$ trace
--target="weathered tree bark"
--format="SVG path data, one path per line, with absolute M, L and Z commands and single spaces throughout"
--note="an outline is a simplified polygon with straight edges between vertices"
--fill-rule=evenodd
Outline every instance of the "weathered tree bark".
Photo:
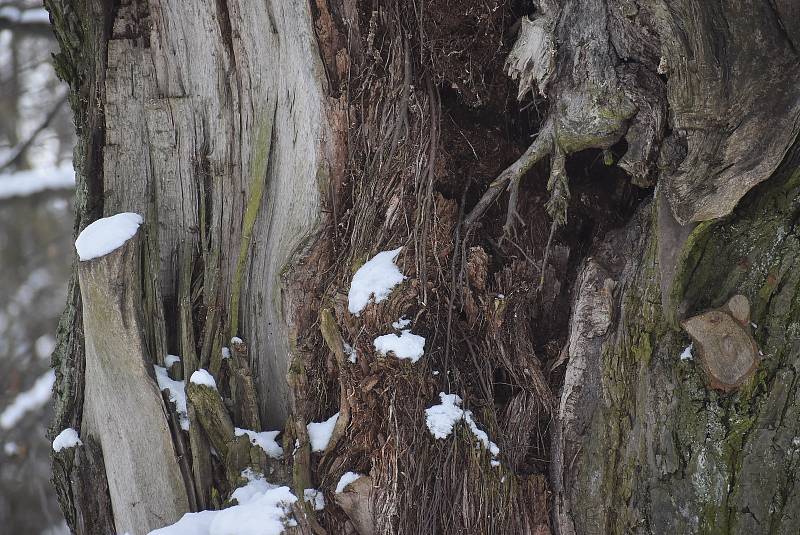
M 86 361 L 81 435 L 91 437 L 101 445 L 116 530 L 122 533 L 146 532 L 176 521 L 189 507 L 185 483 L 179 467 L 161 396 L 153 379 L 151 359 L 146 353 L 141 306 L 139 233 L 118 249 L 102 257 L 80 262 L 78 270 L 83 307 Z
M 800 91 L 797 12 L 787 1 L 543 0 L 532 6 L 501 0 L 374 3 L 340 0 L 199 3 L 184 1 L 49 2 L 62 51 L 56 67 L 69 84 L 80 139 L 75 158 L 79 183 L 77 231 L 99 216 L 131 210 L 145 215 L 140 293 L 145 345 L 152 364 L 163 364 L 166 354 L 181 354 L 185 380 L 200 367 L 212 371 L 222 398 L 205 399 L 205 387 L 189 386 L 190 433 L 173 430 L 176 449 L 191 454 L 190 506 L 221 507 L 244 465 L 292 479 L 293 492 L 323 489 L 328 506 L 320 513 L 304 502 L 294 506 L 300 532 L 408 534 L 451 533 L 789 533 L 798 525 L 796 336 L 798 282 L 794 273 Z M 54 362 L 59 375 L 55 430 L 69 426 L 88 432 L 90 324 L 81 312 L 81 291 L 73 284 Z M 80 533 L 101 532 L 81 521 L 89 513 L 108 525 L 113 511 L 73 482 L 99 477 L 113 483 L 117 463 L 76 462 L 56 456 L 54 477 L 70 527 Z M 397 264 L 407 278 L 382 303 L 368 305 L 358 317 L 348 311 L 347 295 L 353 271 L 375 253 L 400 247 Z M 495 460 L 465 424 L 438 441 L 425 427 L 425 408 L 439 402 L 439 392 L 458 394 L 501 453 Z M 414 364 L 377 353 L 372 342 L 403 315 L 425 340 L 424 358 Z M 275 468 L 230 435 L 232 426 L 283 430 L 284 467 Z M 312 452 L 306 424 L 341 413 L 334 440 L 324 452 Z M 753 364 L 728 382 L 715 369 L 742 346 Z M 333 493 L 347 470 L 367 475 L 355 496 Z M 727 331 L 684 323 L 717 308 Z M 234 349 L 233 360 L 223 357 L 233 336 L 243 337 L 247 352 Z M 696 362 L 678 357 L 691 341 L 694 335 Z M 753 327 L 737 312 L 746 299 Z

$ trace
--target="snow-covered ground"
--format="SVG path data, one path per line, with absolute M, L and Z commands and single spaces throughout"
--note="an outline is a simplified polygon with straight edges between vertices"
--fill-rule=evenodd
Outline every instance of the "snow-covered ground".
M 246 486 L 236 489 L 231 496 L 237 500 L 238 504 L 226 509 L 185 514 L 178 522 L 172 525 L 152 531 L 149 535 L 281 535 L 287 527 L 296 525 L 296 521 L 290 517 L 291 505 L 298 500 L 288 487 L 272 485 L 259 475 L 246 471 L 242 475 L 249 480 Z

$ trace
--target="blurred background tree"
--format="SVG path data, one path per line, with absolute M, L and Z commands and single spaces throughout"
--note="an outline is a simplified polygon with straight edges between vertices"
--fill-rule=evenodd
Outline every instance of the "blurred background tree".
M 0 524 L 4 533 L 47 534 L 68 533 L 50 481 L 49 443 L 44 435 L 51 416 L 50 392 L 54 378 L 49 366 L 58 317 L 63 307 L 71 260 L 72 208 L 74 128 L 65 99 L 66 89 L 53 72 L 51 57 L 56 48 L 47 13 L 37 1 L 0 1 L 0 363 L 4 371 L 0 374 Z

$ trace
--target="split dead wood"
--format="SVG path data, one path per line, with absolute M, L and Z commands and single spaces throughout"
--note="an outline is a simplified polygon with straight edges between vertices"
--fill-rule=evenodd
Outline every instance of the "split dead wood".
M 326 449 L 326 453 L 333 450 L 340 439 L 345 435 L 350 419 L 350 406 L 346 391 L 347 386 L 343 376 L 347 361 L 344 352 L 344 343 L 337 325 L 330 309 L 325 308 L 320 313 L 320 329 L 324 340 L 330 350 L 334 353 L 339 371 L 340 399 L 339 408 L 339 417 L 336 422 Z
M 247 345 L 242 341 L 234 339 L 230 349 L 231 353 L 231 368 L 230 387 L 233 404 L 234 420 L 243 428 L 257 431 L 261 429 L 261 424 L 258 406 L 258 399 L 251 368 L 249 362 Z

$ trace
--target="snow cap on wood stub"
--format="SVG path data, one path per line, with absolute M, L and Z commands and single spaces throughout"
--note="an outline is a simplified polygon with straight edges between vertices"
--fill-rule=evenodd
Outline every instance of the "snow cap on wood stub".
M 710 310 L 684 320 L 681 324 L 694 341 L 698 357 L 707 377 L 711 388 L 725 392 L 731 392 L 735 390 L 751 377 L 757 368 L 759 360 L 759 351 L 757 345 L 750 332 L 750 303 L 744 295 L 733 295 L 726 304 L 719 308 Z
M 99 219 L 88 225 L 79 235 L 75 242 L 76 251 L 81 261 L 86 261 L 102 257 L 120 248 L 129 240 L 134 237 L 143 221 L 142 216 L 136 213 L 121 213 Z

